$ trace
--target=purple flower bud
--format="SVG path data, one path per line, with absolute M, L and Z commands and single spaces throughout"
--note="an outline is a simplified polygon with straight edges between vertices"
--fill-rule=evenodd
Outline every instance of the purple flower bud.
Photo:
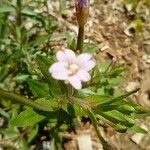
M 88 6 L 89 4 L 89 0 L 76 0 L 76 2 L 79 7 Z
M 79 26 L 84 26 L 87 21 L 87 20 L 89 13 L 89 4 L 90 6 L 89 2 L 90 4 L 89 0 L 76 0 L 76 4 L 75 5 L 76 9 L 76 13 L 77 19 Z

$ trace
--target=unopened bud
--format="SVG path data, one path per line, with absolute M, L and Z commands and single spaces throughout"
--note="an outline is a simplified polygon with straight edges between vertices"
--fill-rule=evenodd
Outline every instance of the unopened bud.
M 76 5 L 75 3 L 76 11 L 76 15 L 79 26 L 84 26 L 87 21 L 87 20 L 89 13 L 89 4 L 90 6 L 89 2 L 90 4 L 89 0 L 76 0 Z

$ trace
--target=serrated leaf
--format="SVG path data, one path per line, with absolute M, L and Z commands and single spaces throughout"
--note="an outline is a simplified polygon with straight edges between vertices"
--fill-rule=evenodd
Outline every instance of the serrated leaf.
M 20 114 L 10 121 L 11 125 L 18 126 L 18 127 L 22 127 L 31 126 L 41 121 L 47 117 L 45 114 L 45 113 L 40 113 L 36 111 L 31 108 L 27 108 L 27 109 L 20 113 Z M 39 104 L 41 104 L 39 105 L 46 109 L 50 111 L 46 113 L 49 114 L 51 113 L 52 116 L 53 114 L 53 108 L 56 108 L 57 107 L 57 103 L 55 99 L 50 98 L 50 100 L 47 100 L 43 98 L 39 99 L 38 98 L 35 102 Z
M 38 98 L 40 98 L 45 97 L 49 95 L 49 88 L 47 84 L 37 81 L 33 80 L 28 80 L 28 83 L 33 95 Z
M 19 115 L 10 121 L 10 124 L 14 126 L 21 127 L 31 126 L 43 120 L 44 118 L 45 120 L 45 116 L 38 113 L 32 109 L 30 108 L 27 109 L 19 114 Z
M 43 98 L 37 99 L 36 102 L 41 105 L 50 110 L 53 110 L 53 108 L 57 108 L 57 103 L 56 99 L 51 97 L 49 99 L 47 96 L 47 99 Z

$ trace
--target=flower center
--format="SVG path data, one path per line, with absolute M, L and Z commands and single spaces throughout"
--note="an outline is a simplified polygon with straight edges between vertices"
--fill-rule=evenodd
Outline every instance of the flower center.
M 74 64 L 70 64 L 68 70 L 69 75 L 72 75 L 76 73 L 78 69 L 78 65 L 77 65 L 73 63 Z

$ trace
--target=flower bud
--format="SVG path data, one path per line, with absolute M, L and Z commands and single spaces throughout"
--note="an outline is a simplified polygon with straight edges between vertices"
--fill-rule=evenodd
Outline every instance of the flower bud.
M 89 2 L 90 4 L 89 0 L 76 0 L 76 5 L 75 3 L 76 11 L 76 15 L 79 26 L 84 26 L 87 21 L 87 20 L 89 13 L 89 4 L 90 6 Z

